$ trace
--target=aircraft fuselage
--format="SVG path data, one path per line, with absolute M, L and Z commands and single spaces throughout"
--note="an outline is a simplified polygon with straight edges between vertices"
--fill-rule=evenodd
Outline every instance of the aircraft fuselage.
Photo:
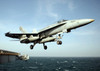
M 61 21 L 60 23 L 66 23 L 62 25 L 55 28 L 51 29 L 46 32 L 44 32 L 41 34 L 41 38 L 42 36 L 43 38 L 49 36 L 54 35 L 58 33 L 63 32 L 64 34 L 64 32 L 68 33 L 70 30 L 83 26 L 88 24 L 94 21 L 94 19 L 82 19 L 78 20 L 74 20 L 64 21 L 65 22 Z M 58 22 L 57 24 L 59 24 Z

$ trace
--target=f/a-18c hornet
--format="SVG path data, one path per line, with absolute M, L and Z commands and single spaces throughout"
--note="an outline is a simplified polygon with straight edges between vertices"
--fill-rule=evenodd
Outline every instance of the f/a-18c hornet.
M 7 32 L 5 35 L 5 36 L 13 38 L 19 39 L 20 43 L 24 43 L 28 44 L 29 43 L 33 43 L 33 45 L 30 45 L 30 49 L 34 49 L 33 48 L 37 43 L 42 44 L 43 44 L 45 51 L 47 48 L 48 47 L 44 44 L 48 42 L 52 42 L 56 41 L 59 46 L 60 44 L 61 46 L 62 42 L 60 39 L 62 38 L 62 33 L 67 33 L 71 32 L 71 30 L 75 29 L 82 26 L 86 25 L 94 21 L 94 19 L 80 19 L 78 20 L 66 20 L 58 21 L 58 22 L 47 27 L 37 32 L 35 31 L 32 33 L 27 33 L 22 27 L 18 28 L 24 33 L 13 33 Z

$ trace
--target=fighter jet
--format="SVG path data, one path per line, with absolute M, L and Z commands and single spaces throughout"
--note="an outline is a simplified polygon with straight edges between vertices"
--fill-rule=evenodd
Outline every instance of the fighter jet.
M 71 30 L 81 27 L 90 23 L 94 21 L 94 19 L 79 19 L 77 20 L 66 20 L 58 21 L 58 22 L 47 27 L 37 32 L 35 31 L 31 33 L 27 33 L 22 27 L 19 28 L 22 33 L 11 33 L 9 32 L 5 33 L 5 36 L 13 38 L 19 39 L 20 43 L 23 43 L 28 44 L 29 43 L 33 43 L 33 45 L 30 45 L 30 49 L 34 49 L 33 48 L 37 43 L 42 44 L 43 44 L 45 51 L 47 48 L 48 47 L 44 44 L 48 42 L 52 42 L 56 41 L 59 46 L 60 44 L 61 46 L 62 42 L 60 39 L 62 38 L 62 33 L 67 33 L 71 32 Z

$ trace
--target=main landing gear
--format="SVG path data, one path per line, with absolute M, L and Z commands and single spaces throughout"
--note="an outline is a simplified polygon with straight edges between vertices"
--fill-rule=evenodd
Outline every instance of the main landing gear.
M 47 45 L 46 47 L 45 43 L 43 43 L 44 49 L 47 50 Z
M 44 49 L 47 50 L 47 45 L 46 47 L 45 43 L 43 43 Z M 33 49 L 35 45 L 34 43 L 34 45 L 30 45 L 30 49 Z
M 30 45 L 30 49 L 33 49 L 35 45 L 34 43 L 34 45 Z
M 32 45 L 30 45 L 30 49 L 33 49 L 34 46 Z

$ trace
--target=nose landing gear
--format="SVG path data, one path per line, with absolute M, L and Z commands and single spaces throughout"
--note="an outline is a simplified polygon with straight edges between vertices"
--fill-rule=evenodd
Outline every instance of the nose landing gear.
M 62 41 L 57 41 L 57 44 L 60 45 L 62 44 Z

